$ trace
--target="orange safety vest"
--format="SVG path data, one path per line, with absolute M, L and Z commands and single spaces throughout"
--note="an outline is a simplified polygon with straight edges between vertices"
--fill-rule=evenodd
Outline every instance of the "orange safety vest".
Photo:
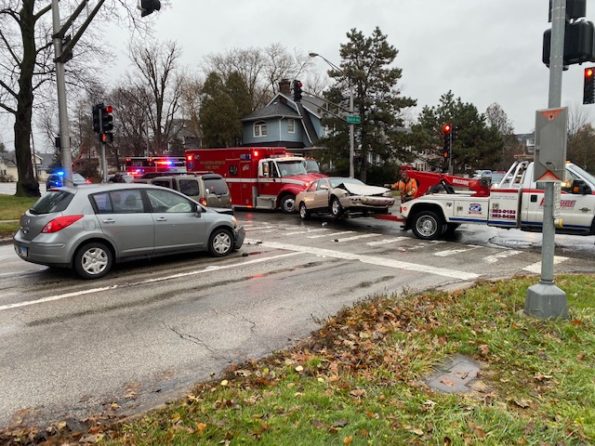
M 417 181 L 410 177 L 406 184 L 402 179 L 398 183 L 398 187 L 400 195 L 402 200 L 409 200 L 415 197 L 418 188 Z

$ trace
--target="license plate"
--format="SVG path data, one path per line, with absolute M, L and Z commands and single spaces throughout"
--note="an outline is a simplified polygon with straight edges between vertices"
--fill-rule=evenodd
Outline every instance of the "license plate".
M 24 246 L 16 246 L 16 250 L 18 255 L 22 257 L 27 257 L 28 255 L 28 248 Z

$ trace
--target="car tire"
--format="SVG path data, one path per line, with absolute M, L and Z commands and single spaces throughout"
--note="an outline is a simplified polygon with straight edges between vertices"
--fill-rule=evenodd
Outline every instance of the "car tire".
M 293 195 L 289 194 L 282 197 L 280 201 L 280 207 L 283 213 L 290 214 L 295 212 L 295 195 Z
M 424 240 L 434 240 L 440 237 L 443 233 L 445 223 L 443 217 L 434 211 L 426 210 L 418 212 L 414 217 L 411 228 L 417 238 Z
M 234 245 L 234 241 L 232 233 L 227 229 L 223 228 L 219 228 L 214 230 L 209 239 L 208 248 L 210 254 L 215 257 L 222 257 L 228 255 L 233 249 Z
M 330 201 L 330 211 L 331 215 L 335 218 L 339 218 L 342 216 L 343 212 L 343 208 L 340 203 L 339 199 L 337 197 L 333 196 Z
M 307 208 L 304 202 L 301 202 L 299 206 L 299 215 L 302 220 L 308 220 L 310 217 L 310 212 Z
M 77 250 L 73 260 L 76 273 L 82 278 L 87 280 L 100 278 L 106 275 L 111 269 L 113 265 L 113 254 L 106 244 L 99 242 L 91 242 L 82 246 Z

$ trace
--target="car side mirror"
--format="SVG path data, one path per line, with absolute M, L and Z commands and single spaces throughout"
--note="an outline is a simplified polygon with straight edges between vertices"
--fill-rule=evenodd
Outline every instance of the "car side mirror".
M 194 213 L 197 218 L 201 218 L 202 210 L 201 206 L 195 203 L 193 203 L 193 211 Z
M 574 179 L 572 183 L 571 188 L 571 193 L 576 194 L 587 195 L 591 195 L 592 191 L 588 184 L 583 180 L 578 179 Z

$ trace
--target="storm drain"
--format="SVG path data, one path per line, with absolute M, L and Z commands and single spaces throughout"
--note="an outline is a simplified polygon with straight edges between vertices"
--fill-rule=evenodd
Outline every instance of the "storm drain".
M 425 380 L 426 384 L 431 388 L 438 391 L 446 393 L 461 393 L 473 391 L 473 383 L 478 378 L 480 367 L 479 363 L 467 357 L 460 355 L 455 355 L 447 360 L 437 368 L 435 372 Z

